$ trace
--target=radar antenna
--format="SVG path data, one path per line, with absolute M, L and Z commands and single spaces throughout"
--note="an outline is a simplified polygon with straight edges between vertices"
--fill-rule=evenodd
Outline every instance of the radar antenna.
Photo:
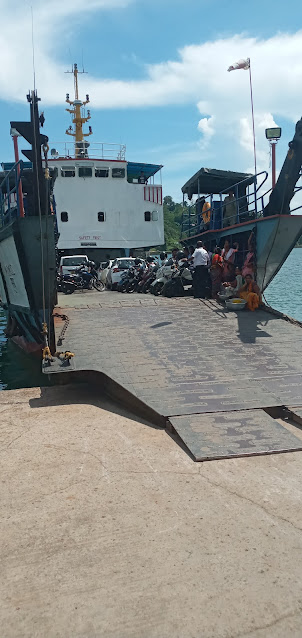
M 88 93 L 84 102 L 79 99 L 78 86 L 78 73 L 85 73 L 84 68 L 82 72 L 78 71 L 78 67 L 76 63 L 72 66 L 72 71 L 67 71 L 67 73 L 72 73 L 74 77 L 74 93 L 75 95 L 74 100 L 70 100 L 69 93 L 66 94 L 66 102 L 73 108 L 68 108 L 65 110 L 72 115 L 72 122 L 73 126 L 70 125 L 65 134 L 72 136 L 75 141 L 75 156 L 77 159 L 85 157 L 88 157 L 88 151 L 89 143 L 84 139 L 92 134 L 92 129 L 89 125 L 89 133 L 83 133 L 83 125 L 90 120 L 91 117 L 89 109 L 85 115 L 83 108 L 90 102 Z

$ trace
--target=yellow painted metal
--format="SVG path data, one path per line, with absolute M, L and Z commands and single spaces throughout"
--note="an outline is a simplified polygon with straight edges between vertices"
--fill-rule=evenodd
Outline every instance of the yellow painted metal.
M 82 102 L 79 98 L 78 85 L 78 75 L 79 73 L 77 64 L 74 64 L 72 72 L 74 76 L 74 93 L 75 95 L 74 100 L 70 100 L 67 94 L 66 102 L 73 108 L 68 108 L 65 110 L 72 115 L 72 122 L 74 126 L 73 129 L 71 126 L 66 130 L 66 134 L 74 137 L 75 141 L 75 157 L 77 158 L 82 157 L 83 153 L 81 143 L 84 139 L 92 134 L 92 130 L 85 134 L 83 131 L 83 125 L 90 120 L 90 115 L 89 111 L 86 117 L 82 117 L 82 108 L 86 106 L 89 102 L 89 96 L 86 94 L 86 100 Z

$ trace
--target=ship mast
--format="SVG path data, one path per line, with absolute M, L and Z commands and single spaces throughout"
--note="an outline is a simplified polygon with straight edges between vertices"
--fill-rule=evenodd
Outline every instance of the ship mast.
M 90 120 L 91 117 L 89 109 L 87 112 L 87 116 L 82 117 L 82 110 L 89 102 L 89 94 L 86 95 L 86 100 L 82 102 L 79 98 L 78 87 L 78 75 L 79 73 L 77 64 L 74 64 L 71 71 L 74 77 L 74 92 L 75 96 L 74 100 L 70 100 L 68 92 L 66 95 L 66 102 L 73 107 L 65 110 L 72 115 L 72 119 L 73 127 L 71 126 L 66 130 L 66 134 L 72 136 L 75 141 L 75 158 L 80 158 L 87 157 L 87 150 L 90 144 L 84 140 L 93 133 L 90 125 L 89 128 L 89 133 L 83 133 L 83 125 Z

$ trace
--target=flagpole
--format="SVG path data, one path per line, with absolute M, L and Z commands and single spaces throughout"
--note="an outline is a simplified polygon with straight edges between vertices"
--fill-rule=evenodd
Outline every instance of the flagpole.
M 254 158 L 255 176 L 257 173 L 256 150 L 255 129 L 254 114 L 253 95 L 252 86 L 251 65 L 250 58 L 249 61 L 249 69 L 250 89 L 251 106 L 252 118 L 253 138 L 254 154 Z

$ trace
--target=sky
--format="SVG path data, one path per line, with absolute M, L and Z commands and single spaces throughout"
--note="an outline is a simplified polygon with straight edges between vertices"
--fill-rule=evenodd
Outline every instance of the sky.
M 89 92 L 93 135 L 90 142 L 113 142 L 127 144 L 127 160 L 165 165 L 162 174 L 164 193 L 179 201 L 183 184 L 201 167 L 252 172 L 254 164 L 249 79 L 249 71 L 239 70 L 229 73 L 226 68 L 241 59 L 250 58 L 253 84 L 257 158 L 257 171 L 270 170 L 269 144 L 265 138 L 265 127 L 282 126 L 282 137 L 277 147 L 277 168 L 281 168 L 296 122 L 302 115 L 302 33 L 297 20 L 300 11 L 298 0 L 251 0 L 250 4 L 237 0 L 86 0 L 30 0 L 0 0 L 1 16 L 0 48 L 1 54 L 0 77 L 0 161 L 13 160 L 9 120 L 28 119 L 27 91 L 33 87 L 32 15 L 33 17 L 35 81 L 46 120 L 44 127 L 52 148 L 66 140 L 65 131 L 71 122 L 65 110 L 65 94 L 73 92 L 72 76 L 66 73 L 75 61 L 88 72 L 80 76 L 80 94 L 84 97 Z

